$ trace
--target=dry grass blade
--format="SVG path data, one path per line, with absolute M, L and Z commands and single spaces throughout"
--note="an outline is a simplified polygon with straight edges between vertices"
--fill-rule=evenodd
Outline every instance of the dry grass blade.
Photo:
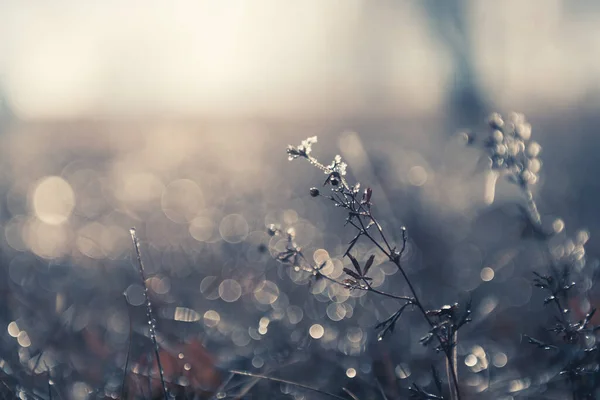
M 146 285 L 146 281 L 143 262 L 141 255 L 141 251 L 139 242 L 135 228 L 131 228 L 130 231 L 131 236 L 136 254 L 138 266 L 138 271 L 144 287 L 144 296 L 147 310 L 147 314 L 149 325 L 150 335 L 153 345 L 161 382 L 164 398 L 166 400 L 168 400 L 168 394 L 164 377 L 164 371 L 161 363 L 158 343 L 156 338 L 155 325 L 155 321 L 150 301 L 148 295 L 148 289 Z
M 123 377 L 121 389 L 121 399 L 125 399 L 126 397 L 126 381 L 129 364 L 131 350 L 132 330 L 132 324 L 130 316 L 128 312 L 129 320 L 129 332 L 127 352 L 126 359 L 124 367 Z
M 375 377 L 375 380 L 377 384 L 377 386 L 381 394 L 383 400 L 388 400 L 388 398 L 381 384 L 381 383 L 377 377 Z
M 305 389 L 328 396 L 335 399 L 344 400 L 348 400 L 348 399 L 310 386 L 295 382 L 283 379 L 271 377 L 269 376 L 251 373 L 246 371 L 230 370 L 230 372 L 234 374 L 272 381 L 287 384 Z
M 343 391 L 347 393 L 353 400 L 359 400 L 358 396 L 357 396 L 348 389 L 344 387 L 343 386 Z

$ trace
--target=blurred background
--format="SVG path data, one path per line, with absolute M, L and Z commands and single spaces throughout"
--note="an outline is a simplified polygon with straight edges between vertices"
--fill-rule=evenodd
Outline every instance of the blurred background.
M 549 398 L 547 377 L 539 376 L 549 361 L 521 342 L 521 333 L 535 334 L 551 319 L 531 283 L 531 271 L 544 268 L 538 244 L 520 238 L 523 223 L 515 206 L 523 201 L 514 187 L 499 180 L 492 199 L 480 151 L 465 146 L 456 135 L 466 129 L 485 133 L 485 117 L 492 111 L 525 113 L 542 148 L 544 164 L 536 192 L 544 219 L 562 218 L 569 236 L 582 227 L 591 232 L 587 263 L 592 264 L 599 224 L 597 207 L 600 86 L 600 3 L 592 0 L 418 1 L 314 0 L 291 2 L 268 0 L 99 2 L 2 0 L 0 4 L 0 241 L 2 267 L 0 321 L 0 367 L 3 379 L 23 396 L 48 396 L 47 381 L 63 398 L 83 399 L 119 395 L 128 346 L 131 341 L 130 395 L 150 396 L 145 378 L 151 346 L 129 230 L 135 226 L 139 235 L 168 376 L 175 386 L 211 396 L 217 388 L 226 398 L 313 398 L 311 394 L 288 385 L 229 377 L 227 369 L 238 368 L 286 377 L 338 393 L 343 385 L 371 399 L 380 384 L 391 398 L 403 398 L 409 384 L 431 385 L 430 363 L 439 360 L 417 342 L 426 331 L 418 315 L 407 315 L 392 337 L 377 343 L 373 326 L 393 313 L 397 304 L 324 284 L 309 284 L 311 278 L 280 265 L 271 258 L 279 244 L 266 233 L 270 224 L 294 228 L 300 245 L 316 260 L 329 260 L 332 276 L 342 276 L 344 245 L 354 234 L 343 226 L 344 214 L 308 194 L 308 187 L 321 185 L 324 175 L 304 162 L 287 163 L 285 147 L 317 134 L 314 154 L 326 165 L 338 153 L 348 162 L 351 177 L 372 188 L 379 217 L 394 238 L 405 224 L 411 237 L 405 264 L 432 308 L 473 297 L 475 322 L 467 327 L 458 347 L 465 394 L 474 398 Z M 394 268 L 378 255 L 373 284 L 399 295 L 407 290 Z M 376 250 L 363 242 L 355 248 L 363 260 Z

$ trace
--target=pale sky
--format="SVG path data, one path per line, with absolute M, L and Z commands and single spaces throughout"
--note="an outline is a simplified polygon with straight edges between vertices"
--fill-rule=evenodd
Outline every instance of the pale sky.
M 0 4 L 0 86 L 17 116 L 24 118 L 161 113 L 181 115 L 232 114 L 354 113 L 378 98 L 382 110 L 401 110 L 408 113 L 430 113 L 438 109 L 453 78 L 450 53 L 435 32 L 420 1 L 374 2 L 363 0 L 305 0 L 301 1 L 261 0 L 100 1 L 63 0 L 45 1 L 3 0 Z M 538 103 L 542 106 L 565 104 L 600 88 L 600 11 L 574 7 L 565 0 L 465 0 L 468 15 L 466 27 L 482 87 L 500 104 Z

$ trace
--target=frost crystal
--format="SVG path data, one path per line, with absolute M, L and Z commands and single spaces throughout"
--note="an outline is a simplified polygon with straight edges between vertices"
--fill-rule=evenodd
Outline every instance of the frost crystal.
M 346 175 L 347 163 L 343 162 L 340 155 L 336 155 L 334 159 L 331 164 L 327 167 L 328 171 L 325 171 L 325 173 L 330 174 L 333 172 L 337 173 L 342 176 Z
M 306 139 L 302 141 L 300 147 L 299 145 L 299 149 L 303 150 L 306 154 L 310 154 L 312 150 L 311 146 L 313 145 L 311 144 L 317 143 L 317 136 L 313 136 Z
M 312 151 L 312 145 L 317 142 L 317 136 L 313 136 L 303 140 L 299 146 L 295 147 L 289 144 L 286 150 L 288 156 L 288 160 L 293 160 L 299 157 L 303 157 L 307 158 Z

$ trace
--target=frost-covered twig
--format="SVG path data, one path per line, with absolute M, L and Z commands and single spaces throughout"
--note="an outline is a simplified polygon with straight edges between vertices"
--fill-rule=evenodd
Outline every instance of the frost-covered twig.
M 458 311 L 458 304 L 444 306 L 438 310 L 427 309 L 419 297 L 413 283 L 408 276 L 401 261 L 407 244 L 406 228 L 402 228 L 402 241 L 400 246 L 395 245 L 387 236 L 373 212 L 372 203 L 373 192 L 370 187 L 362 191 L 359 183 L 352 185 L 346 179 L 347 165 L 338 154 L 330 165 L 323 164 L 311 155 L 313 146 L 317 141 L 317 136 L 305 139 L 299 146 L 287 146 L 288 160 L 303 158 L 324 172 L 326 176 L 323 186 L 330 186 L 331 195 L 323 195 L 317 187 L 311 188 L 309 192 L 312 197 L 323 197 L 333 202 L 335 206 L 344 209 L 349 213 L 345 222 L 356 230 L 356 234 L 347 247 L 344 256 L 349 258 L 354 268 L 344 268 L 344 272 L 350 277 L 341 282 L 349 289 L 363 290 L 405 301 L 391 317 L 379 324 L 376 328 L 382 328 L 378 336 L 379 341 L 388 333 L 393 332 L 396 323 L 406 308 L 411 306 L 419 310 L 429 326 L 430 330 L 421 340 L 422 345 L 428 345 L 435 339 L 438 343 L 436 350 L 444 353 L 447 359 L 451 400 L 460 399 L 460 393 L 454 351 L 458 329 L 470 321 L 470 303 L 461 315 Z M 373 264 L 374 256 L 373 254 L 362 267 L 350 252 L 362 237 L 369 241 L 397 267 L 410 291 L 410 297 L 396 296 L 381 292 L 371 286 L 368 273 Z M 279 261 L 292 264 L 298 270 L 303 269 L 312 272 L 316 279 L 324 278 L 337 283 L 337 281 L 323 274 L 321 268 L 325 265 L 316 266 L 307 261 L 299 247 L 295 245 L 292 233 L 288 232 L 286 250 L 278 254 Z M 277 227 L 273 226 L 269 229 L 272 234 L 282 233 Z
M 164 373 L 160 358 L 159 347 L 156 336 L 156 321 L 153 314 L 152 304 L 149 298 L 148 289 L 146 282 L 144 267 L 139 242 L 135 228 L 131 228 L 130 233 L 136 254 L 138 269 L 144 289 L 144 297 L 146 306 L 147 318 L 149 329 L 150 337 L 152 341 L 153 345 L 163 392 L 165 400 L 168 400 L 168 394 L 164 377 Z

